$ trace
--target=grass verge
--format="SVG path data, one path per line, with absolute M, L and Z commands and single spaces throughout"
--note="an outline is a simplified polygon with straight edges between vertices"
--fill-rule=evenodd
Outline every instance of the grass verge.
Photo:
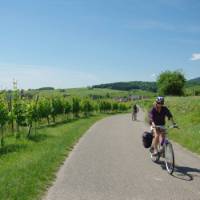
M 92 124 L 106 116 L 107 115 L 99 115 L 88 118 L 84 118 L 64 124 L 57 125 L 50 127 L 41 128 L 36 134 L 38 135 L 32 136 L 31 140 L 21 139 L 16 141 L 13 137 L 8 138 L 6 141 L 7 144 L 5 148 L 0 149 L 0 199 L 5 200 L 25 200 L 40 199 L 47 187 L 52 181 L 55 177 L 55 173 L 58 169 L 61 164 L 65 159 L 74 145 Z

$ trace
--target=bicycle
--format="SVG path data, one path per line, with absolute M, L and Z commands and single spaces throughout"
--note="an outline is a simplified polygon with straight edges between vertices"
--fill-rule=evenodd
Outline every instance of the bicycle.
M 137 114 L 138 113 L 134 112 L 132 114 L 132 121 L 136 121 L 137 119 Z
M 162 146 L 159 142 L 158 148 L 158 152 L 157 155 L 153 155 L 154 149 L 152 148 L 150 148 L 150 153 L 151 159 L 153 162 L 157 162 L 159 161 L 161 157 L 165 159 L 164 160 L 167 172 L 172 175 L 174 171 L 175 163 L 175 158 L 172 144 L 166 136 L 167 135 L 167 131 L 172 128 L 178 128 L 178 126 L 176 125 L 174 125 L 167 128 L 163 126 L 157 126 L 153 127 L 156 128 L 160 129 L 160 131 L 165 133 L 165 136 L 162 142 L 163 145 Z
M 136 109 L 134 108 L 132 112 L 132 121 L 137 121 L 137 114 L 139 113 L 139 109 L 136 105 Z

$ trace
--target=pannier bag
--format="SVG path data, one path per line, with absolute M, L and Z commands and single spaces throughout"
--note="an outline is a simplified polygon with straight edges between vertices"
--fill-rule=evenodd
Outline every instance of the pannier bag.
M 151 146 L 153 138 L 153 136 L 151 132 L 149 132 L 145 131 L 142 136 L 143 146 L 146 148 L 152 147 Z

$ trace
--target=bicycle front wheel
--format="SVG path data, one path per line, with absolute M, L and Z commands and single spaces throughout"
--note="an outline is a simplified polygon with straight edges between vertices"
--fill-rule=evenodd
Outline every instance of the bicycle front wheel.
M 169 174 L 172 174 L 174 170 L 175 165 L 175 161 L 173 147 L 171 143 L 167 143 L 166 145 L 165 143 L 165 162 L 166 168 Z

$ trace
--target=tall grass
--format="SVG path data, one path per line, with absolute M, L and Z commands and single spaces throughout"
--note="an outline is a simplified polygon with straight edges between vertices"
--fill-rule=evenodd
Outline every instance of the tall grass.
M 174 98 L 170 97 L 172 98 L 168 98 L 168 104 L 174 115 L 174 117 L 180 127 L 180 131 L 172 131 L 170 135 L 171 138 L 175 141 L 179 143 L 190 150 L 199 154 L 200 154 L 200 97 L 178 97 Z

